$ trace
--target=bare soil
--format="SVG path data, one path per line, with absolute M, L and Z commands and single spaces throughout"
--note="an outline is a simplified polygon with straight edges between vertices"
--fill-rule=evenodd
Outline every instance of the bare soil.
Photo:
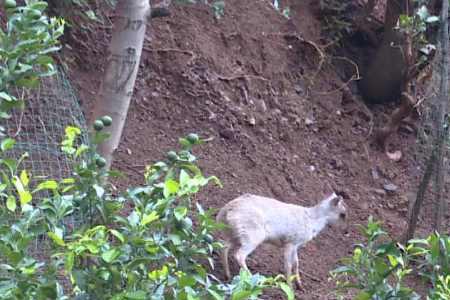
M 291 5 L 291 19 L 286 19 L 266 1 L 248 0 L 227 0 L 224 18 L 215 20 L 212 10 L 205 6 L 172 6 L 172 17 L 154 20 L 148 32 L 138 78 L 121 145 L 113 165 L 128 176 L 118 183 L 119 187 L 142 183 L 144 166 L 164 157 L 165 153 L 177 146 L 178 137 L 194 132 L 213 140 L 196 151 L 205 174 L 219 176 L 224 188 L 210 187 L 198 196 L 203 207 L 218 208 L 242 193 L 253 193 L 307 206 L 313 205 L 334 189 L 344 193 L 346 202 L 350 210 L 349 231 L 345 233 L 336 228 L 327 230 L 299 251 L 305 291 L 297 291 L 300 299 L 333 299 L 333 282 L 328 281 L 329 271 L 337 265 L 338 259 L 351 253 L 353 245 L 362 239 L 355 224 L 365 224 L 369 214 L 383 221 L 386 229 L 396 238 L 405 230 L 408 199 L 413 197 L 422 172 L 420 164 L 416 160 L 415 133 L 402 129 L 393 139 L 393 146 L 404 151 L 400 162 L 392 162 L 370 142 L 368 119 L 360 104 L 350 100 L 342 88 L 344 83 L 333 66 L 326 64 L 318 71 L 320 56 L 314 45 L 322 45 L 320 20 L 312 1 L 298 1 Z M 110 35 L 109 27 L 87 34 L 79 33 L 70 43 L 75 50 L 66 49 L 72 80 L 78 89 L 85 112 L 89 114 L 100 83 Z M 249 257 L 250 270 L 266 274 L 282 273 L 282 257 L 279 250 L 263 247 Z M 389 108 L 375 107 L 376 124 L 382 123 Z M 428 232 L 430 211 L 426 210 L 419 231 Z M 383 184 L 394 183 L 398 188 L 393 192 L 383 191 Z M 218 263 L 217 274 L 222 276 L 222 267 Z M 267 299 L 279 299 L 273 295 Z M 238 271 L 235 263 L 232 270 Z

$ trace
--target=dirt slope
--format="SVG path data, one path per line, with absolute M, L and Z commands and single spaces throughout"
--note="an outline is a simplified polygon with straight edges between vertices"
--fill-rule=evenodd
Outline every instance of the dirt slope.
M 223 181 L 224 189 L 210 188 L 198 197 L 205 207 L 219 207 L 234 197 L 246 192 L 275 197 L 283 201 L 311 206 L 331 191 L 331 187 L 345 193 L 347 203 L 351 210 L 350 221 L 352 225 L 364 222 L 370 214 L 382 219 L 391 233 L 397 235 L 404 229 L 408 195 L 412 192 L 420 172 L 413 158 L 414 135 L 405 130 L 396 135 L 395 144 L 404 150 L 404 157 L 399 163 L 392 163 L 366 140 L 369 130 L 367 120 L 357 104 L 343 96 L 339 88 L 342 82 L 331 67 L 326 66 L 317 74 L 319 56 L 311 43 L 302 42 L 299 37 L 320 44 L 320 24 L 307 0 L 291 6 L 291 21 L 285 18 L 270 6 L 269 1 L 247 0 L 227 0 L 225 16 L 216 22 L 209 8 L 202 6 L 173 7 L 173 15 L 169 18 L 154 21 L 143 54 L 138 79 L 123 138 L 114 166 L 129 176 L 120 185 L 141 184 L 144 165 L 163 157 L 166 152 L 176 146 L 178 137 L 193 132 L 215 139 L 199 150 L 200 163 L 206 174 L 218 176 Z M 302 299 L 333 299 L 330 294 L 333 284 L 327 281 L 328 273 L 337 263 L 338 258 L 348 254 L 360 237 L 354 225 L 346 235 L 335 228 L 328 230 L 300 251 L 301 269 L 309 275 L 304 276 L 305 292 L 298 292 Z M 72 43 L 76 53 L 68 51 L 69 56 L 77 57 L 73 64 L 71 77 L 79 90 L 85 111 L 89 113 L 101 76 L 109 32 L 100 30 L 90 37 L 96 47 L 83 47 L 82 37 Z M 249 260 L 250 269 L 267 274 L 282 272 L 282 258 L 276 249 L 264 248 L 258 250 Z M 394 183 L 398 188 L 393 194 L 384 194 L 382 185 L 386 183 Z

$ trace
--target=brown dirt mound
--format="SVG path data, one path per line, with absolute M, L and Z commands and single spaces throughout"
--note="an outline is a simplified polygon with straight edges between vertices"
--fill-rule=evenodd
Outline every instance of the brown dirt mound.
M 178 137 L 194 132 L 214 140 L 198 150 L 201 166 L 208 175 L 217 175 L 223 183 L 224 189 L 210 188 L 198 197 L 205 207 L 221 207 L 224 203 L 245 192 L 274 197 L 284 201 L 310 206 L 331 192 L 331 187 L 344 193 L 351 211 L 350 220 L 351 225 L 364 223 L 370 214 L 384 221 L 387 229 L 395 236 L 404 230 L 408 195 L 414 191 L 420 171 L 414 159 L 414 135 L 406 130 L 397 134 L 396 145 L 405 152 L 401 162 L 393 163 L 366 141 L 369 130 L 368 121 L 358 105 L 344 97 L 340 89 L 342 82 L 331 66 L 325 66 L 317 73 L 320 58 L 313 45 L 320 42 L 320 24 L 307 0 L 291 6 L 290 21 L 272 8 L 268 1 L 249 1 L 229 0 L 226 5 L 225 17 L 216 21 L 210 9 L 204 6 L 173 6 L 171 17 L 154 21 L 148 35 L 149 42 L 145 45 L 137 83 L 123 138 L 114 166 L 128 175 L 122 186 L 141 183 L 144 166 L 163 157 L 166 152 L 176 146 Z M 348 254 L 352 249 L 352 245 L 361 238 L 355 226 L 351 226 L 351 230 L 346 234 L 333 229 L 328 230 L 300 251 L 301 268 L 304 272 L 305 292 L 298 292 L 302 299 L 331 299 L 333 283 L 327 281 L 329 271 L 335 267 L 339 258 Z M 102 76 L 102 69 L 109 32 L 99 30 L 95 36 L 95 47 L 83 47 L 74 40 L 78 64 L 73 64 L 71 77 L 79 89 L 85 110 L 89 112 Z M 274 274 L 282 271 L 282 258 L 277 250 L 262 248 L 249 258 L 250 269 L 265 274 Z M 383 190 L 384 183 L 394 183 L 399 190 L 387 195 Z M 313 42 L 302 42 L 302 38 Z

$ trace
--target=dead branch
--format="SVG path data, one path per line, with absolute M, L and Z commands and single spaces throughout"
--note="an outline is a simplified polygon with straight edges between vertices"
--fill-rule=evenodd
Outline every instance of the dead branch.
M 261 76 L 248 74 L 241 74 L 239 75 L 231 76 L 227 76 L 217 75 L 217 79 L 224 81 L 231 81 L 241 79 L 248 80 L 253 78 L 254 79 L 258 79 L 264 81 L 269 82 L 270 80 Z
M 397 131 L 402 120 L 411 114 L 416 104 L 415 99 L 409 94 L 403 91 L 401 98 L 401 102 L 400 107 L 394 110 L 390 116 L 388 121 L 386 125 L 377 131 L 375 135 L 375 140 L 382 148 L 386 153 L 387 151 L 386 142 L 388 137 L 393 133 Z

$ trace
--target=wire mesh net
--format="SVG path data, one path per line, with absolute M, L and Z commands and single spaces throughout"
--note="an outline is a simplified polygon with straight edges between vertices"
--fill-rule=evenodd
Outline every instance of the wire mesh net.
M 18 158 L 26 151 L 29 156 L 24 162 L 24 167 L 32 173 L 33 177 L 42 179 L 44 178 L 61 179 L 70 175 L 72 167 L 71 163 L 60 149 L 60 144 L 64 136 L 64 131 L 67 126 L 75 126 L 81 128 L 84 134 L 81 137 L 83 143 L 87 143 L 87 137 L 85 133 L 86 122 L 74 90 L 63 71 L 59 70 L 55 76 L 44 78 L 38 88 L 19 96 L 25 98 L 25 106 L 23 110 L 19 109 L 13 112 L 12 118 L 7 121 L 5 125 L 9 136 L 13 137 L 16 141 L 16 146 L 10 155 Z
M 43 78 L 38 88 L 25 91 L 16 91 L 16 96 L 20 99 L 24 99 L 24 108 L 14 110 L 10 118 L 2 125 L 6 128 L 8 135 L 16 140 L 16 144 L 14 148 L 6 153 L 11 158 L 18 159 L 25 153 L 29 154 L 23 162 L 20 169 L 25 169 L 31 176 L 31 185 L 50 179 L 60 180 L 71 176 L 74 162 L 67 157 L 61 150 L 61 142 L 64 137 L 66 126 L 75 126 L 81 129 L 82 134 L 79 141 L 87 145 L 88 141 L 85 119 L 74 90 L 64 72 L 60 69 L 55 76 Z M 44 236 L 40 236 L 30 250 L 32 256 L 41 260 L 51 259 L 47 256 L 48 239 Z M 65 220 L 66 224 L 71 228 L 75 228 L 82 220 L 81 216 L 73 215 Z M 40 192 L 33 195 L 33 202 L 35 203 L 50 195 L 46 192 Z M 66 286 L 65 280 L 61 279 Z

